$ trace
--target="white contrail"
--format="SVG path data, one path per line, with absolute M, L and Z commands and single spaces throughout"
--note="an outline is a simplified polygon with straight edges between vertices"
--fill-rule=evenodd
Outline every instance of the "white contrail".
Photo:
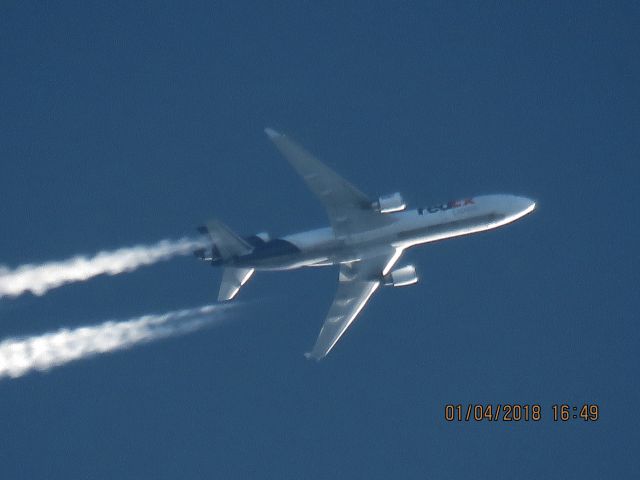
M 180 310 L 157 315 L 147 315 L 123 321 L 108 321 L 99 325 L 85 326 L 73 329 L 65 329 L 24 338 L 10 338 L 0 342 L 0 379 L 7 377 L 17 378 L 34 370 L 44 371 L 54 367 L 102 353 L 128 348 L 140 343 L 153 341 L 175 335 L 187 333 L 222 320 L 223 311 L 228 306 L 206 305 L 198 308 Z
M 164 240 L 152 245 L 141 245 L 110 251 L 102 251 L 90 257 L 84 256 L 75 256 L 66 260 L 49 262 L 41 264 L 25 264 L 12 270 L 0 265 L 0 298 L 4 296 L 17 296 L 29 291 L 37 295 L 43 295 L 49 290 L 73 282 L 84 281 L 101 274 L 113 275 L 134 270 L 142 266 L 150 265 L 163 260 L 167 260 L 177 255 L 184 255 L 201 246 L 203 242 L 188 238 L 184 238 L 177 240 Z

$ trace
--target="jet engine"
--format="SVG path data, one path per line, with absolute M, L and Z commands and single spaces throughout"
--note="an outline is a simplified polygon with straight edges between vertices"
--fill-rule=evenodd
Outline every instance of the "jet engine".
M 193 251 L 194 256 L 201 260 L 210 262 L 214 262 L 222 258 L 221 257 L 219 252 L 215 245 L 209 249 L 201 248 Z
M 207 260 L 207 252 L 205 248 L 200 248 L 198 249 L 193 251 L 194 256 L 202 260 Z
M 406 286 L 414 284 L 418 282 L 418 277 L 416 273 L 415 267 L 412 265 L 408 265 L 403 267 L 396 269 L 391 272 L 383 277 L 384 283 L 385 286 L 389 286 L 398 287 Z
M 372 208 L 377 211 L 381 213 L 390 213 L 404 210 L 407 207 L 400 193 L 397 192 L 389 195 L 380 196 L 378 200 L 372 203 Z
M 212 248 L 208 250 L 204 248 L 201 248 L 194 251 L 193 252 L 194 256 L 201 260 L 210 262 L 214 260 L 214 256 Z
M 244 240 L 252 246 L 252 247 L 257 248 L 262 246 L 266 243 L 270 241 L 270 236 L 267 232 L 262 232 L 250 236 L 244 237 Z

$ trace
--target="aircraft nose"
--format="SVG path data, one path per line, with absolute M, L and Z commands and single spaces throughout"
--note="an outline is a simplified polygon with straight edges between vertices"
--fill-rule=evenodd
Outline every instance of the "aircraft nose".
M 524 197 L 516 197 L 517 209 L 524 215 L 529 213 L 533 211 L 536 207 L 536 202 L 530 198 Z

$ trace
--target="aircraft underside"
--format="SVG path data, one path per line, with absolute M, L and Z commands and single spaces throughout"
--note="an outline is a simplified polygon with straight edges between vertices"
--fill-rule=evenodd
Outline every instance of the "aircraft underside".
M 327 355 L 354 320 L 380 285 L 403 286 L 414 284 L 419 280 L 413 265 L 394 267 L 404 251 L 412 246 L 492 229 L 511 222 L 533 211 L 536 203 L 527 198 L 510 195 L 490 195 L 461 199 L 407 211 L 405 202 L 399 193 L 381 196 L 374 201 L 290 139 L 270 129 L 265 129 L 268 136 L 324 206 L 330 221 L 330 227 L 300 233 L 272 240 L 264 233 L 241 238 L 219 221 L 213 220 L 199 229 L 211 238 L 211 249 L 200 249 L 194 252 L 198 257 L 224 269 L 218 299 L 224 301 L 232 300 L 257 270 L 289 270 L 298 268 L 339 265 L 338 289 L 317 340 L 307 357 L 319 360 Z

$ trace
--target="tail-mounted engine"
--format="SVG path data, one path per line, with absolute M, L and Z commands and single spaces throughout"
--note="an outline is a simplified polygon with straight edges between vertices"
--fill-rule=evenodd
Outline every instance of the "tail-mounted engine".
M 270 235 L 266 232 L 262 232 L 243 238 L 254 247 L 258 247 L 263 245 L 271 240 Z
M 401 211 L 405 209 L 406 205 L 400 193 L 397 192 L 389 195 L 380 196 L 378 200 L 372 203 L 372 208 L 377 211 L 384 214 L 389 213 Z
M 215 262 L 221 260 L 221 256 L 218 250 L 214 244 L 210 249 L 202 248 L 197 249 L 193 251 L 194 256 L 201 260 L 209 262 Z
M 412 265 L 409 265 L 396 269 L 391 272 L 383 277 L 384 285 L 387 286 L 399 287 L 406 286 L 414 284 L 418 282 L 418 277 L 416 273 L 415 267 Z

